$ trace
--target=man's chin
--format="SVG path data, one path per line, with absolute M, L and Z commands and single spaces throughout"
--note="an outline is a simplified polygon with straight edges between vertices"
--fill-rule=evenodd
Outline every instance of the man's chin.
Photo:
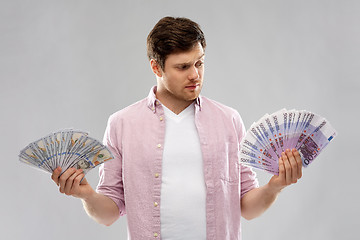
M 190 96 L 184 100 L 190 101 L 193 101 L 197 99 L 199 96 L 199 94 L 195 94 L 192 96 Z

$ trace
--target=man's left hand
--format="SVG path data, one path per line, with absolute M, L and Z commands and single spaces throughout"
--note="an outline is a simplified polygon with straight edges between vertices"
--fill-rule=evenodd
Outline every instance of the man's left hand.
M 288 186 L 292 184 L 297 182 L 302 176 L 302 161 L 299 152 L 295 149 L 289 150 L 291 149 L 287 149 L 286 151 L 282 153 L 281 157 L 279 159 L 279 176 L 275 175 L 270 179 L 269 183 L 269 187 L 279 191 Z

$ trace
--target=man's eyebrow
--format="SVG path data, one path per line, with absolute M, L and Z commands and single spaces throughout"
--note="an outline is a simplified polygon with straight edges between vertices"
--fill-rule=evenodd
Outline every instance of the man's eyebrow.
M 175 66 L 186 65 L 191 65 L 192 63 L 192 61 L 188 62 L 178 63 L 174 64 Z M 198 57 L 196 61 L 197 61 L 204 57 L 205 55 L 205 53 L 204 53 L 199 57 Z
M 205 56 L 205 53 L 204 53 L 197 59 L 199 60 Z

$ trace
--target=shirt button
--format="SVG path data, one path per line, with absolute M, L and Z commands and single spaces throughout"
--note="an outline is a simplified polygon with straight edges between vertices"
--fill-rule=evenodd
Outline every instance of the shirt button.
M 163 117 L 161 115 L 159 118 L 160 121 L 163 121 Z
M 156 202 L 154 202 L 154 206 L 157 207 L 158 205 L 158 203 Z
M 155 109 L 155 107 L 150 108 L 154 111 Z
M 155 232 L 154 235 L 155 238 L 158 237 L 158 233 Z
M 162 148 L 160 147 L 163 145 L 159 144 L 157 146 L 158 148 Z
M 155 178 L 158 178 L 159 177 L 159 173 L 155 173 Z

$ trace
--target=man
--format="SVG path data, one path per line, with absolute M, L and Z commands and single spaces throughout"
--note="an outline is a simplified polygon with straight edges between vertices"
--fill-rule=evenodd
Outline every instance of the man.
M 238 157 L 239 144 L 245 133 L 245 129 L 239 114 L 235 110 L 200 95 L 203 83 L 204 65 L 206 42 L 199 25 L 189 19 L 165 17 L 156 24 L 147 39 L 148 54 L 151 68 L 157 80 L 157 86 L 152 88 L 148 97 L 112 115 L 109 120 L 103 141 L 113 153 L 116 158 L 101 166 L 99 184 L 96 192 L 86 181 L 81 169 L 69 169 L 60 176 L 60 167 L 53 172 L 52 178 L 60 188 L 60 192 L 80 198 L 88 214 L 101 224 L 110 225 L 122 215 L 127 214 L 129 237 L 133 239 L 241 239 L 240 228 L 240 217 L 251 219 L 260 215 L 273 203 L 281 190 L 285 187 L 296 182 L 302 176 L 302 167 L 300 155 L 295 149 L 285 151 L 279 160 L 279 176 L 274 176 L 266 185 L 259 187 L 255 174 L 250 168 L 240 165 Z

